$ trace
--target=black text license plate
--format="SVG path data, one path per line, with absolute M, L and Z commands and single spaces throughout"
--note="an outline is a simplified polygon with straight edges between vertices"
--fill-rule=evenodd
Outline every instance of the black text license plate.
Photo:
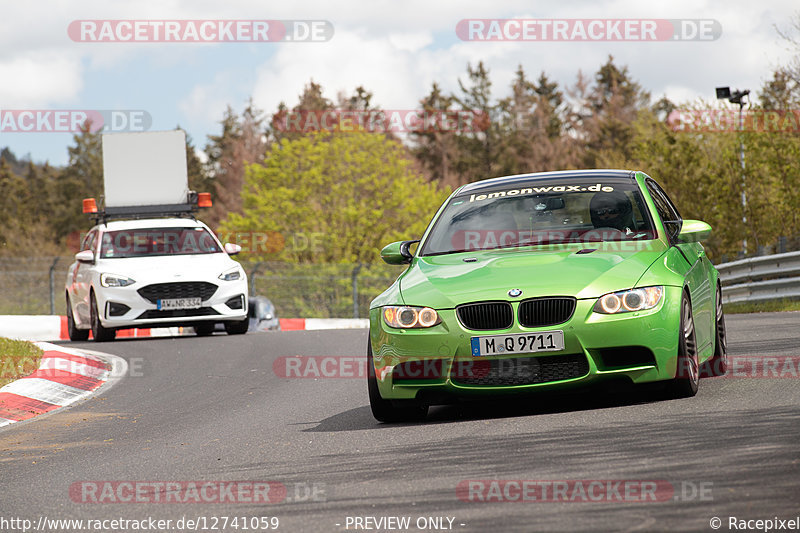
M 563 331 L 559 330 L 531 333 L 484 336 L 472 337 L 471 342 L 472 356 L 484 356 L 531 353 L 553 351 L 560 351 L 564 349 L 564 340 Z
M 157 309 L 162 310 L 196 309 L 201 307 L 201 298 L 198 297 L 194 298 L 186 298 L 164 299 L 157 300 Z

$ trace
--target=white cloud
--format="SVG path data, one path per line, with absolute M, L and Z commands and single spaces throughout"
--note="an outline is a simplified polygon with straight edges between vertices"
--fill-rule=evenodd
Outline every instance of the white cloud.
M 236 102 L 232 102 L 230 77 L 220 72 L 211 83 L 196 86 L 192 88 L 188 96 L 178 104 L 179 109 L 188 120 L 187 125 L 191 126 L 198 123 L 207 124 L 218 122 L 222 119 L 225 110 L 228 104 L 233 106 Z
M 0 59 L 0 99 L 4 108 L 34 108 L 47 107 L 56 102 L 67 102 L 76 98 L 83 86 L 83 69 L 78 59 L 70 54 L 60 54 L 49 52 L 38 51 L 21 54 L 13 58 Z

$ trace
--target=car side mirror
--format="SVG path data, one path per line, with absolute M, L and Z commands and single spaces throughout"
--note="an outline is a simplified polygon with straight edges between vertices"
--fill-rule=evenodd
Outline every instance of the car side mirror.
M 386 264 L 395 265 L 400 265 L 410 263 L 413 258 L 413 255 L 410 250 L 411 245 L 419 242 L 419 240 L 410 240 L 406 241 L 400 241 L 392 243 L 384 247 L 381 251 L 381 257 Z
M 240 253 L 242 249 L 241 245 L 230 243 L 226 243 L 225 242 L 224 247 L 225 252 L 229 255 L 235 255 Z
M 708 238 L 712 231 L 712 229 L 710 225 L 702 221 L 696 220 L 684 220 L 678 238 L 684 242 L 699 242 Z
M 95 262 L 94 253 L 90 250 L 84 250 L 75 254 L 75 258 L 77 262 L 82 263 L 88 263 L 90 264 Z

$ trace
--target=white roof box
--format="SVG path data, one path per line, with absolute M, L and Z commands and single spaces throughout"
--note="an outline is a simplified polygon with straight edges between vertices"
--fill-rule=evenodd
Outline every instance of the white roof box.
M 172 131 L 103 134 L 102 139 L 105 203 L 106 213 L 111 214 L 115 211 L 149 211 L 159 206 L 177 206 L 190 203 L 187 170 L 185 133 L 181 130 Z

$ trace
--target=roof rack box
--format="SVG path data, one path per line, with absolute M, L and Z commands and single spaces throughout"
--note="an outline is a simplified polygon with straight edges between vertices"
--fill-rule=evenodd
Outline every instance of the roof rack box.
M 142 212 L 153 210 L 154 206 L 168 206 L 173 208 L 190 203 L 187 170 L 185 133 L 181 130 L 168 131 L 103 134 L 102 143 L 105 202 L 106 214 Z

